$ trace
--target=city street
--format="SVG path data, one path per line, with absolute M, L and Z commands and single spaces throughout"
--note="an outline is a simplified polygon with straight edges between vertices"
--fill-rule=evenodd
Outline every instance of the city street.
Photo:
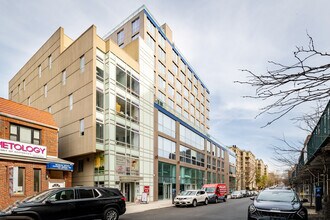
M 203 219 L 210 220 L 220 219 L 221 220 L 239 220 L 247 218 L 247 210 L 248 206 L 252 201 L 248 198 L 244 198 L 242 199 L 230 199 L 223 203 L 223 202 L 216 204 L 212 203 L 207 205 L 200 205 L 194 208 L 192 207 L 172 207 L 152 210 L 144 212 L 131 214 L 125 214 L 122 216 L 120 216 L 120 220 L 140 219 L 147 220 L 167 220 L 171 219 L 174 220 L 178 219 L 183 220 L 187 219 L 192 220 L 196 219 L 197 220 Z

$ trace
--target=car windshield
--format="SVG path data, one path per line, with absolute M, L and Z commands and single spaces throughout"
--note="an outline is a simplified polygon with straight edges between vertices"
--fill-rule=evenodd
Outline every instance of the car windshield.
M 185 191 L 181 193 L 181 195 L 188 196 L 196 195 L 197 191 Z
M 209 187 L 201 189 L 204 190 L 206 192 L 213 192 L 211 193 L 215 192 L 215 187 Z
M 231 194 L 240 194 L 240 191 L 235 191 Z
M 37 202 L 42 201 L 50 195 L 53 191 L 54 190 L 48 190 L 44 191 L 31 198 L 26 201 L 28 202 Z
M 260 192 L 257 198 L 258 201 L 265 201 L 284 202 L 294 202 L 298 201 L 298 199 L 295 194 L 295 193 L 291 191 L 267 190 L 265 191 Z

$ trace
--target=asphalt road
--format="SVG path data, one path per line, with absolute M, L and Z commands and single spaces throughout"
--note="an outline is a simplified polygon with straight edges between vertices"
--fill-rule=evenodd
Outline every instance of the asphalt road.
M 252 201 L 248 198 L 243 198 L 241 199 L 228 199 L 226 203 L 222 202 L 217 204 L 212 203 L 207 205 L 199 205 L 196 207 L 172 207 L 153 210 L 148 211 L 139 213 L 125 214 L 120 216 L 119 220 L 130 220 L 134 219 L 145 220 L 204 220 L 247 220 L 247 210 L 248 206 Z

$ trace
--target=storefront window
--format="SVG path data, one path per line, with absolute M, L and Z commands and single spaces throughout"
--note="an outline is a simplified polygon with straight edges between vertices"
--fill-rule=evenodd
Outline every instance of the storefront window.
M 33 170 L 34 172 L 34 192 L 40 192 L 41 190 L 41 170 L 39 169 L 35 169 Z
M 202 186 L 204 182 L 204 171 L 185 167 L 180 167 L 180 191 L 183 191 L 191 189 L 200 189 Z

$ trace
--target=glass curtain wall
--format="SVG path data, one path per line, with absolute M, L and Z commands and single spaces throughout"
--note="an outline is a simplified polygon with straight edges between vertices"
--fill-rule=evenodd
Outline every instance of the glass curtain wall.
M 180 167 L 180 192 L 187 190 L 194 189 L 198 189 L 202 188 L 204 177 L 204 171 L 185 167 Z

